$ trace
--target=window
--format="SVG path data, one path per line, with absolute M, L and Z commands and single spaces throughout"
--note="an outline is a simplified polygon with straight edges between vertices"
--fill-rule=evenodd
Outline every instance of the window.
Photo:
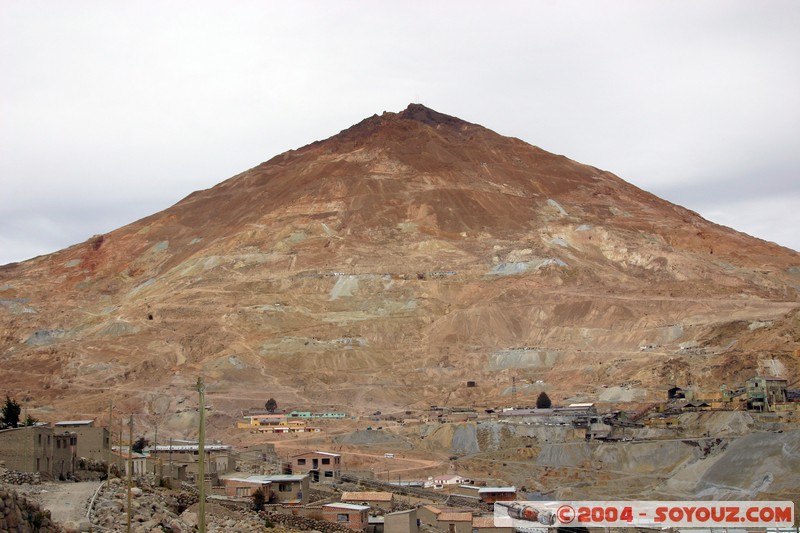
M 325 465 L 329 465 L 330 463 L 330 458 L 323 458 L 322 460 L 322 464 Z
M 339 513 L 341 514 L 337 514 L 337 522 L 342 523 L 348 523 L 349 521 L 349 516 L 346 514 Z
M 287 492 L 291 491 L 291 484 L 289 483 L 279 483 L 278 486 L 278 491 L 281 492 Z
M 333 477 L 334 473 L 333 471 L 325 471 L 324 473 L 324 477 Z
M 251 495 L 251 489 L 248 487 L 236 487 L 236 497 L 247 497 Z
M 300 465 L 305 465 L 306 463 L 306 459 L 304 458 L 301 458 L 297 459 L 297 464 Z

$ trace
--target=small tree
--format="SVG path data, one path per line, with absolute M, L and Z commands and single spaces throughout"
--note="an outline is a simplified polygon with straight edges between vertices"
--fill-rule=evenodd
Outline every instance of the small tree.
M 134 453 L 142 453 L 145 447 L 149 446 L 150 442 L 143 437 L 139 437 L 133 444 L 131 448 Z
M 15 428 L 19 426 L 21 411 L 20 405 L 14 400 L 13 400 L 7 395 L 5 403 L 1 410 L 0 425 L 4 427 L 8 427 Z
M 263 490 L 260 489 L 253 493 L 252 498 L 253 502 L 252 507 L 254 511 L 258 512 L 263 510 L 266 502 L 265 497 Z
M 38 421 L 39 420 L 29 414 L 28 413 L 23 424 L 26 426 L 31 426 L 35 425 Z
M 274 398 L 270 398 L 266 403 L 265 406 L 266 410 L 270 412 L 270 413 L 274 413 L 277 408 L 278 408 L 278 404 Z
M 551 407 L 552 403 L 549 397 L 545 392 L 541 392 L 537 399 L 536 404 L 536 408 L 541 409 L 546 409 Z

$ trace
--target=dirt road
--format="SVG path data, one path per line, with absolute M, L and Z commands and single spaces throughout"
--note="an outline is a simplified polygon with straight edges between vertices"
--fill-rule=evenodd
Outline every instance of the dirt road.
M 74 483 L 48 483 L 43 485 L 40 492 L 35 497 L 43 506 L 51 511 L 51 516 L 55 521 L 63 524 L 68 521 L 77 522 L 85 518 L 88 504 L 90 499 L 101 483 L 100 481 L 85 481 Z

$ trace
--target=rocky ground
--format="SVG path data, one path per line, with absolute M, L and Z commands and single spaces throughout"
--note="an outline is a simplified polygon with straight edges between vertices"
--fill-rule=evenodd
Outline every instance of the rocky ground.
M 131 520 L 134 533 L 162 533 L 168 531 L 179 533 L 193 531 L 198 522 L 197 507 L 197 496 L 191 492 L 178 492 L 156 487 L 146 482 L 132 488 Z M 127 527 L 127 486 L 123 479 L 112 479 L 110 483 L 104 486 L 98 494 L 91 515 L 91 521 L 96 530 L 112 532 L 125 532 Z M 260 532 L 264 530 L 264 520 L 254 513 L 228 509 L 217 504 L 207 502 L 206 507 L 206 532 Z
M 1 483 L 0 491 L 2 503 L 1 510 L 11 506 L 11 502 L 20 502 L 21 511 L 16 513 L 11 520 L 15 522 L 22 520 L 16 514 L 28 515 L 29 508 L 40 513 L 49 531 L 79 532 L 92 530 L 98 532 L 127 532 L 127 486 L 125 480 L 115 478 L 97 490 L 99 483 L 92 482 L 76 483 L 41 483 L 31 477 L 5 471 L 0 473 L 0 479 L 23 482 L 21 484 Z M 182 533 L 194 531 L 198 522 L 197 492 L 191 489 L 176 491 L 155 486 L 147 480 L 139 480 L 132 489 L 131 518 L 132 531 L 136 533 Z M 247 533 L 264 531 L 268 518 L 247 510 L 226 508 L 217 503 L 207 502 L 205 507 L 206 515 L 206 529 L 209 533 L 236 532 Z M 276 532 L 298 531 L 290 525 L 284 525 L 282 520 L 272 519 L 270 530 Z M 3 526 L 0 531 L 7 531 Z

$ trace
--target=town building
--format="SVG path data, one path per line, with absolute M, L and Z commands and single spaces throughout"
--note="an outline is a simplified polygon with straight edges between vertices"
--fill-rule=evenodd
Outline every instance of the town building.
M 341 455 L 329 452 L 313 451 L 297 455 L 291 458 L 291 469 L 292 473 L 302 474 L 308 474 L 310 478 L 311 482 L 334 482 L 339 480 L 341 476 Z
M 160 461 L 163 465 L 168 465 L 172 468 L 185 466 L 187 475 L 191 478 L 197 477 L 198 471 L 199 444 L 183 444 L 179 445 L 171 444 L 153 446 L 148 449 L 151 459 Z M 204 448 L 205 458 L 205 469 L 206 475 L 219 475 L 235 470 L 235 462 L 231 455 L 232 449 L 231 445 L 215 444 L 205 444 Z
M 472 533 L 472 528 L 473 512 L 470 510 L 457 508 L 441 507 L 434 505 L 424 505 L 418 509 L 418 516 L 421 523 L 435 529 L 449 533 Z
M 490 505 L 500 501 L 514 501 L 517 499 L 516 494 L 516 487 L 511 486 L 495 487 L 485 487 L 473 485 L 460 485 L 454 490 L 456 494 L 477 500 Z
M 347 418 L 347 413 L 343 412 L 323 412 L 321 413 L 316 413 L 312 414 L 312 418 L 331 419 L 343 419 Z
M 419 529 L 419 523 L 417 517 L 417 510 L 414 508 L 411 509 L 384 514 L 384 533 L 418 533 Z
M 54 423 L 54 431 L 64 430 L 77 435 L 77 457 L 89 459 L 94 461 L 103 462 L 107 461 L 111 443 L 110 440 L 110 433 L 106 428 L 94 426 L 95 420 L 75 420 L 71 421 L 62 421 Z
M 426 488 L 442 489 L 446 486 L 462 485 L 468 483 L 469 481 L 461 476 L 454 474 L 445 474 L 443 475 L 429 477 L 425 485 Z
M 368 524 L 368 513 L 369 507 L 364 505 L 359 505 L 344 503 L 333 503 L 324 505 L 322 509 L 323 519 L 354 530 L 364 530 Z
M 504 487 L 480 487 L 478 491 L 479 497 L 482 502 L 490 505 L 500 501 L 512 501 L 516 500 L 516 487 L 512 486 L 506 486 Z
M 259 490 L 263 492 L 266 502 L 288 505 L 304 505 L 308 504 L 309 479 L 308 475 L 253 475 L 245 477 L 231 477 L 222 480 L 225 495 L 229 497 L 250 497 Z
M 234 498 L 251 498 L 256 492 L 260 491 L 264 494 L 265 502 L 269 502 L 271 494 L 270 488 L 271 482 L 261 479 L 261 476 L 250 476 L 246 477 L 236 477 L 226 478 L 221 480 L 223 484 L 225 497 Z
M 0 430 L 0 462 L 4 463 L 7 469 L 23 472 L 36 473 L 51 479 L 70 476 L 74 473 L 76 461 L 77 438 L 73 433 L 61 431 L 57 432 L 51 427 L 43 425 L 29 426 Z
M 257 414 L 246 416 L 243 421 L 237 422 L 237 428 L 242 429 L 248 429 L 264 433 L 313 433 L 320 432 L 321 428 L 308 425 L 305 417 L 294 416 L 282 414 L 271 414 Z
M 374 509 L 380 509 L 384 511 L 388 511 L 392 509 L 393 494 L 389 492 L 375 491 L 362 491 L 358 492 L 343 492 L 340 498 L 341 502 L 355 504 L 366 505 Z
M 121 449 L 113 449 L 111 452 L 111 459 L 112 463 L 122 475 L 127 476 L 129 464 L 130 464 L 132 476 L 141 476 L 147 474 L 147 456 L 141 453 L 131 452 L 130 453 L 126 446 Z

